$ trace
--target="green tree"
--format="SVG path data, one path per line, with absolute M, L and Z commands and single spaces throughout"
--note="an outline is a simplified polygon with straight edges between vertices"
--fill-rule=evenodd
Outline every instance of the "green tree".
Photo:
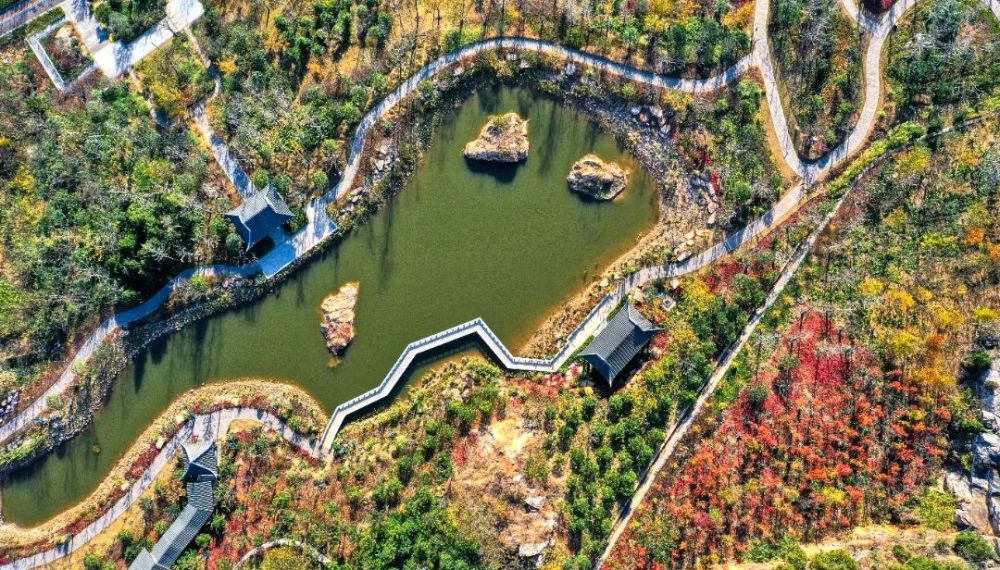
M 314 567 L 313 561 L 297 549 L 291 547 L 283 546 L 266 551 L 260 566 L 260 570 L 301 570 Z
M 988 541 L 975 533 L 966 531 L 961 533 L 955 538 L 953 546 L 955 553 L 964 559 L 970 562 L 978 565 L 990 561 L 995 561 L 997 557 L 993 547 Z
M 834 550 L 818 554 L 812 558 L 809 566 L 810 570 L 858 570 L 860 567 L 850 554 L 842 550 Z
M 420 488 L 412 498 L 406 501 L 399 512 L 388 515 L 381 513 L 376 515 L 368 532 L 363 534 L 350 562 L 356 567 L 377 570 L 395 568 L 416 568 L 470 570 L 481 566 L 478 546 L 451 523 L 447 514 L 432 491 L 427 488 Z

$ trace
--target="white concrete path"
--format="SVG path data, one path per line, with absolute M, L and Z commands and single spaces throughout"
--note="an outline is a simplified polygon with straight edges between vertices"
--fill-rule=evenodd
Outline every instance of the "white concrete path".
M 166 5 L 166 17 L 157 24 L 128 44 L 118 41 L 109 41 L 107 32 L 94 17 L 88 0 L 66 0 L 63 8 L 68 17 L 75 25 L 84 43 L 90 52 L 97 67 L 109 78 L 115 78 L 128 73 L 132 67 L 154 51 L 172 39 L 174 35 L 187 28 L 204 14 L 204 8 L 200 0 L 169 0 Z
M 655 476 L 666 463 L 693 424 L 696 418 L 730 368 L 735 357 L 750 338 L 766 312 L 776 301 L 812 248 L 819 236 L 836 214 L 847 195 L 846 191 L 834 208 L 824 219 L 797 254 L 793 261 L 788 264 L 762 307 L 756 312 L 736 343 L 725 352 L 718 366 L 702 389 L 695 403 L 683 417 L 657 452 L 653 462 L 644 473 L 636 492 L 616 523 L 596 567 L 600 569 L 655 481 Z M 855 0 L 840 0 L 852 19 L 873 35 L 866 56 L 865 71 L 866 91 L 865 102 L 858 125 L 844 143 L 824 158 L 826 165 L 814 164 L 813 176 L 818 176 L 861 147 L 873 125 L 879 102 L 881 78 L 880 62 L 885 41 L 903 15 L 917 4 L 919 0 L 900 0 L 879 20 L 874 20 L 866 11 L 859 11 Z M 993 13 L 1000 21 L 1000 0 L 981 0 Z M 763 21 L 766 28 L 766 14 L 760 19 L 760 6 L 770 2 L 758 0 L 755 27 Z M 943 132 L 951 132 L 952 127 Z
M 334 561 L 327 557 L 311 546 L 300 541 L 288 539 L 278 539 L 272 541 L 266 542 L 246 553 L 234 567 L 234 570 L 236 570 L 244 566 L 247 562 L 273 548 L 285 546 L 296 548 L 302 551 L 319 562 L 324 567 L 333 567 Z
M 208 145 L 219 166 L 241 196 L 245 199 L 254 194 L 257 190 L 251 179 L 243 169 L 223 139 L 212 129 L 206 114 L 206 100 L 193 105 L 190 109 L 190 114 L 196 126 L 202 137 Z
M 340 182 L 324 196 L 310 204 L 307 210 L 309 221 L 305 228 L 278 245 L 257 263 L 241 267 L 219 266 L 189 269 L 178 276 L 146 303 L 107 320 L 89 337 L 57 382 L 30 406 L 0 427 L 0 441 L 5 440 L 44 413 L 46 396 L 62 394 L 75 377 L 73 367 L 82 365 L 108 334 L 152 313 L 164 302 L 177 282 L 199 273 L 251 276 L 260 271 L 267 277 L 273 276 L 315 247 L 335 231 L 335 225 L 326 213 L 326 205 L 340 199 L 353 187 L 368 130 L 422 81 L 461 59 L 489 49 L 506 48 L 524 49 L 559 55 L 623 75 L 633 80 L 698 92 L 711 90 L 734 80 L 749 64 L 746 59 L 718 77 L 705 80 L 682 80 L 666 78 L 538 40 L 520 39 L 495 39 L 477 43 L 445 56 L 426 66 L 399 87 L 363 117 L 352 140 L 348 165 Z M 795 209 L 807 195 L 805 186 L 800 185 L 790 191 L 761 218 L 709 249 L 681 263 L 643 270 L 630 278 L 630 284 L 638 284 L 654 278 L 680 275 L 703 267 L 729 252 L 733 251 Z M 844 148 L 861 144 L 872 126 L 878 99 L 866 95 L 865 107 L 873 106 L 873 110 L 862 114 L 870 118 L 858 124 Z M 766 34 L 767 0 L 758 0 L 754 35 Z M 882 19 L 886 22 L 896 22 L 917 0 L 905 0 Z M 773 121 L 784 126 L 784 115 L 780 104 L 771 104 Z M 757 41 L 752 57 L 769 61 L 769 56 Z M 784 152 L 798 159 L 789 139 L 782 146 Z M 1000 18 L 1000 7 L 995 0 L 984 0 Z M 881 48 L 877 47 L 868 58 L 877 64 Z M 887 34 L 893 24 L 883 24 L 881 28 Z M 776 85 L 766 89 L 777 98 Z M 773 84 L 773 72 L 764 85 Z M 879 71 L 865 74 L 878 78 Z M 842 152 L 837 161 L 847 155 Z
M 317 457 L 314 443 L 295 432 L 281 420 L 270 414 L 253 408 L 230 408 L 207 414 L 197 415 L 192 421 L 188 421 L 161 449 L 142 475 L 110 509 L 61 546 L 0 566 L 0 570 L 26 570 L 52 563 L 77 551 L 110 526 L 113 522 L 124 514 L 155 480 L 158 474 L 172 463 L 175 454 L 184 443 L 215 440 L 225 435 L 234 420 L 250 420 L 255 421 L 276 432 L 293 445 L 313 457 Z

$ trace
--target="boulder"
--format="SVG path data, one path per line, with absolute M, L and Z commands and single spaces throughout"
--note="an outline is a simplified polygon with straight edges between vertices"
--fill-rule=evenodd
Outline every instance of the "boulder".
M 1000 464 L 1000 436 L 988 432 L 984 432 L 977 435 L 973 443 L 973 470 L 977 473 L 981 473 Z
M 988 493 L 990 486 L 990 482 L 987 476 L 979 476 L 972 474 L 970 478 L 970 487 L 973 491 L 984 495 Z
M 987 426 L 995 431 L 1000 431 L 1000 422 L 998 422 L 998 416 L 1000 416 L 1000 399 L 996 392 L 996 387 L 1000 385 L 1000 365 L 994 364 L 990 369 L 984 372 L 980 378 L 980 388 L 983 403 L 982 416 L 984 422 Z
M 466 144 L 463 155 L 469 159 L 494 162 L 513 163 L 523 161 L 528 157 L 529 143 L 527 135 L 528 121 L 512 112 L 503 115 L 491 116 L 476 139 Z
M 326 297 L 321 304 L 321 309 L 323 314 L 320 328 L 331 353 L 336 356 L 354 339 L 354 333 L 355 307 L 359 291 L 359 283 L 351 282 L 342 286 L 337 292 Z
M 963 508 L 959 507 L 956 511 L 955 525 L 960 530 L 978 529 L 977 522 L 973 516 Z
M 987 508 L 990 525 L 994 533 L 1000 535 L 1000 497 L 989 497 L 986 499 L 987 503 Z
M 534 511 L 540 511 L 544 505 L 545 501 L 545 497 L 541 496 L 535 496 L 531 497 L 527 497 L 524 501 L 529 508 Z
M 534 558 L 542 554 L 542 553 L 548 545 L 548 542 L 538 542 L 536 543 L 523 543 L 519 545 L 518 552 L 518 556 L 525 558 Z
M 956 497 L 958 505 L 956 512 L 955 523 L 960 530 L 976 530 L 980 532 L 990 532 L 991 526 L 985 496 L 990 490 L 991 484 L 988 480 L 983 482 L 986 488 L 982 490 L 974 489 L 966 473 L 958 471 L 946 470 L 944 480 L 945 489 L 951 492 Z
M 594 155 L 588 154 L 574 164 L 567 180 L 571 191 L 578 192 L 599 200 L 612 200 L 624 190 L 628 180 L 628 172 L 615 163 L 606 163 Z
M 969 481 L 964 473 L 948 470 L 945 475 L 944 482 L 945 488 L 955 496 L 959 503 L 965 503 L 971 501 L 973 497 Z

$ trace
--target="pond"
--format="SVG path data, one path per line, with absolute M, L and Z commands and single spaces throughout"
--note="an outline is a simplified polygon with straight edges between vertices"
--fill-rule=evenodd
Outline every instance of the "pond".
M 270 378 L 297 384 L 316 397 L 326 410 L 378 385 L 408 342 L 481 316 L 515 353 L 548 315 L 578 292 L 653 225 L 657 216 L 655 185 L 636 162 L 593 122 L 571 109 L 527 90 L 500 87 L 480 90 L 443 119 L 420 166 L 404 188 L 367 223 L 258 301 L 199 321 L 148 346 L 117 379 L 108 401 L 88 429 L 48 456 L 11 475 L 2 485 L 3 513 L 7 521 L 29 526 L 42 522 L 90 494 L 144 429 L 179 395 L 204 383 L 245 377 Z M 515 166 L 489 167 L 468 163 L 461 154 L 466 142 L 475 138 L 489 115 L 513 110 L 529 120 L 530 153 L 526 162 Z M 631 171 L 628 189 L 614 202 L 596 203 L 569 191 L 565 179 L 575 161 L 588 152 L 620 163 Z M 361 282 L 356 314 L 356 338 L 334 368 L 319 329 L 321 300 L 349 280 Z

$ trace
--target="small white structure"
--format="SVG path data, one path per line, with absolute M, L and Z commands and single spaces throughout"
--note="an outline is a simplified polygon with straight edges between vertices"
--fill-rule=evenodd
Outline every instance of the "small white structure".
M 132 67 L 154 51 L 168 42 L 177 33 L 187 28 L 204 14 L 204 7 L 199 0 L 169 0 L 166 5 L 166 17 L 129 44 L 118 41 L 107 41 L 107 33 L 94 17 L 87 0 L 67 0 L 63 6 L 64 11 L 76 27 L 84 43 L 91 54 L 97 67 L 109 78 L 115 78 L 128 73 Z

